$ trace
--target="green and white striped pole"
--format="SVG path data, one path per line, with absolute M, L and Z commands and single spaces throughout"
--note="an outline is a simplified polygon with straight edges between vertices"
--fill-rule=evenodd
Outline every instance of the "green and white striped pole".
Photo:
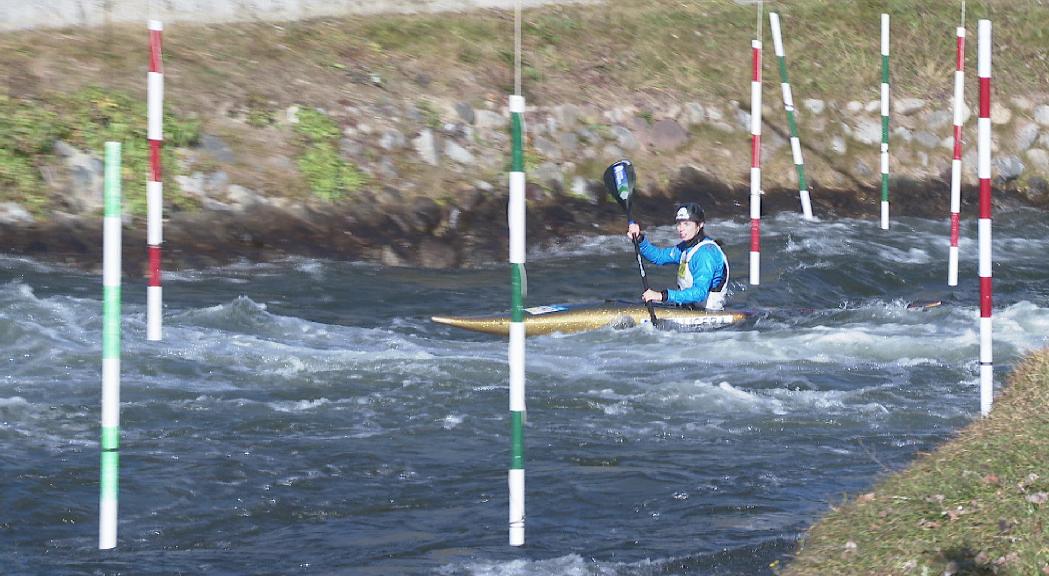
M 121 144 L 117 142 L 105 142 L 103 252 L 103 271 L 102 394 L 99 523 L 99 549 L 111 549 L 117 546 L 118 487 L 119 483 L 119 420 L 121 356 L 121 252 L 122 248 L 121 227 Z
M 509 332 L 508 361 L 509 365 L 509 406 L 511 417 L 511 459 L 508 474 L 509 504 L 509 546 L 523 546 L 525 539 L 525 481 L 524 458 L 524 426 L 526 415 L 525 390 L 525 346 L 524 299 L 528 288 L 525 268 L 526 252 L 526 232 L 524 152 L 524 124 L 525 100 L 521 93 L 521 0 L 515 3 L 514 38 L 515 66 L 514 71 L 514 94 L 509 97 L 509 109 L 511 117 L 512 160 L 509 181 L 508 227 L 509 231 L 509 258 L 511 270 L 511 322 Z
M 813 220 L 809 191 L 805 174 L 803 158 L 795 115 L 795 109 L 790 86 L 781 34 L 779 15 L 774 12 L 770 12 L 770 21 L 774 43 L 774 49 L 778 64 L 785 111 L 790 133 L 790 140 L 794 164 L 796 169 L 801 203 L 804 217 L 808 220 Z
M 519 95 L 512 95 L 509 100 L 512 129 L 512 166 L 510 176 L 510 192 L 508 212 L 510 243 L 511 289 L 511 320 L 509 338 L 509 375 L 511 426 L 511 461 L 508 479 L 510 496 L 509 505 L 509 542 L 512 547 L 524 545 L 524 485 L 525 479 L 524 458 L 525 380 L 525 331 L 523 302 L 526 290 L 525 252 L 525 178 L 523 156 L 523 116 L 525 108 L 525 99 Z
M 882 129 L 881 152 L 881 186 L 882 190 L 881 209 L 881 228 L 885 230 L 889 229 L 889 155 L 888 151 L 889 141 L 889 99 L 890 95 L 889 82 L 889 15 L 882 13 L 881 18 L 881 60 L 882 64 L 881 83 L 881 123 Z

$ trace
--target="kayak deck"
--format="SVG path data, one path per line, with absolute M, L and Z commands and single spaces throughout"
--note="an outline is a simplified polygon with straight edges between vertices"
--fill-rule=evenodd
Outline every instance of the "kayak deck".
M 554 333 L 574 333 L 599 329 L 607 326 L 628 327 L 652 322 L 647 309 L 644 305 L 631 303 L 603 303 L 596 304 L 539 306 L 525 309 L 524 320 L 526 335 L 542 335 Z M 666 306 L 659 306 L 654 309 L 659 324 L 664 322 L 671 327 L 690 330 L 719 328 L 739 324 L 751 316 L 751 312 L 739 311 L 718 311 L 696 310 Z M 511 322 L 509 315 L 492 315 L 488 316 L 432 316 L 433 322 L 473 331 L 496 335 L 508 335 Z

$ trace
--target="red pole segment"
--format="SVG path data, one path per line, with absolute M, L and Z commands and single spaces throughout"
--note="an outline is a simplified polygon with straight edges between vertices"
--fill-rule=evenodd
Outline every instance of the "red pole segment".
M 759 40 L 753 40 L 752 45 L 752 83 L 751 106 L 751 129 L 752 139 L 751 146 L 752 156 L 750 186 L 751 238 L 750 261 L 750 285 L 760 285 L 760 226 L 761 204 L 761 124 L 762 116 L 761 67 L 761 51 L 762 45 Z

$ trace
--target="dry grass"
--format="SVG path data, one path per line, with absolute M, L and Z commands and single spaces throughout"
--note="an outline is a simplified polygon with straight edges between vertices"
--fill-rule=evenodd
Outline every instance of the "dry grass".
M 419 96 L 418 74 L 431 76 L 430 93 L 470 100 L 503 99 L 512 83 L 512 14 L 485 10 L 472 14 L 393 15 L 275 24 L 261 23 L 215 26 L 171 25 L 165 34 L 165 58 L 172 102 L 188 111 L 207 111 L 217 101 L 244 101 L 251 95 L 285 105 L 295 102 L 329 108 L 342 101 L 374 100 L 382 89 L 391 99 Z M 755 33 L 755 8 L 730 1 L 618 0 L 614 6 L 552 6 L 526 11 L 524 28 L 525 88 L 539 105 L 567 101 L 624 102 L 637 94 L 647 100 L 662 95 L 745 100 L 749 78 L 749 44 Z M 845 0 L 805 0 L 790 2 L 765 1 L 766 11 L 780 11 L 792 80 L 801 96 L 840 100 L 877 98 L 879 13 L 886 9 L 893 17 L 893 83 L 901 92 L 920 97 L 946 95 L 950 89 L 954 36 L 959 16 L 956 2 Z M 30 80 L 8 83 L 7 91 L 29 96 L 93 84 L 136 92 L 144 89 L 146 30 L 122 25 L 99 29 L 13 33 L 0 36 L 0 67 L 8 78 Z M 998 93 L 1036 90 L 1049 80 L 1049 63 L 1044 47 L 1049 8 L 1043 0 L 1002 0 L 968 3 L 967 27 L 974 31 L 976 18 L 991 16 L 995 24 L 995 80 Z M 969 33 L 969 71 L 975 69 L 975 36 Z M 367 75 L 377 72 L 387 83 L 381 89 L 370 86 Z M 766 78 L 774 80 L 773 56 L 766 54 Z M 763 22 L 765 42 L 772 48 L 768 25 Z

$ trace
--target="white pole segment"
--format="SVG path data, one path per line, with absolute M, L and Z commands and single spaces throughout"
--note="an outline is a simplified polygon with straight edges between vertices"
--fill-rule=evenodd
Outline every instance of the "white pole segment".
M 991 47 L 990 43 L 991 37 L 991 22 L 988 20 L 980 20 L 978 23 L 978 76 L 982 78 L 991 78 Z
M 526 411 L 525 392 L 525 326 L 524 322 L 512 322 L 510 326 L 509 354 L 510 372 L 510 390 L 509 407 L 512 412 L 522 412 Z
M 147 72 L 147 138 L 150 140 L 163 140 L 163 132 L 162 128 L 163 120 L 163 100 L 164 78 L 162 73 L 154 72 Z
M 525 541 L 525 527 L 524 523 L 525 511 L 525 473 L 524 469 L 509 469 L 508 485 L 511 496 L 509 506 L 509 513 L 511 520 L 509 530 L 509 541 L 511 546 L 523 546 Z
M 526 251 L 525 242 L 525 214 L 523 208 L 525 204 L 526 177 L 524 172 L 510 172 L 509 222 L 510 244 L 510 263 L 524 264 Z
M 771 11 L 769 15 L 771 28 L 773 36 L 774 48 L 774 54 L 778 57 L 784 57 L 785 55 L 783 47 L 780 24 L 778 13 Z
M 162 183 L 157 181 L 147 181 L 147 243 L 151 245 L 158 245 L 162 243 L 162 205 Z
M 889 32 L 890 16 L 886 12 L 881 15 L 881 54 L 887 56 L 889 55 L 890 42 L 889 41 Z
M 752 85 L 752 92 L 751 96 L 752 100 L 751 129 L 752 135 L 761 135 L 761 124 L 762 120 L 761 109 L 761 86 L 760 82 L 754 82 Z
M 104 246 L 103 287 L 119 287 L 121 283 L 121 233 L 122 235 L 120 216 L 105 216 L 104 221 L 103 238 Z
M 102 395 L 103 399 L 101 414 L 102 428 L 114 428 L 120 425 L 120 414 L 119 410 L 120 400 L 120 385 L 121 363 L 120 358 L 105 358 L 102 365 L 103 385 Z
M 991 178 L 991 118 L 981 118 L 978 121 L 978 178 Z

